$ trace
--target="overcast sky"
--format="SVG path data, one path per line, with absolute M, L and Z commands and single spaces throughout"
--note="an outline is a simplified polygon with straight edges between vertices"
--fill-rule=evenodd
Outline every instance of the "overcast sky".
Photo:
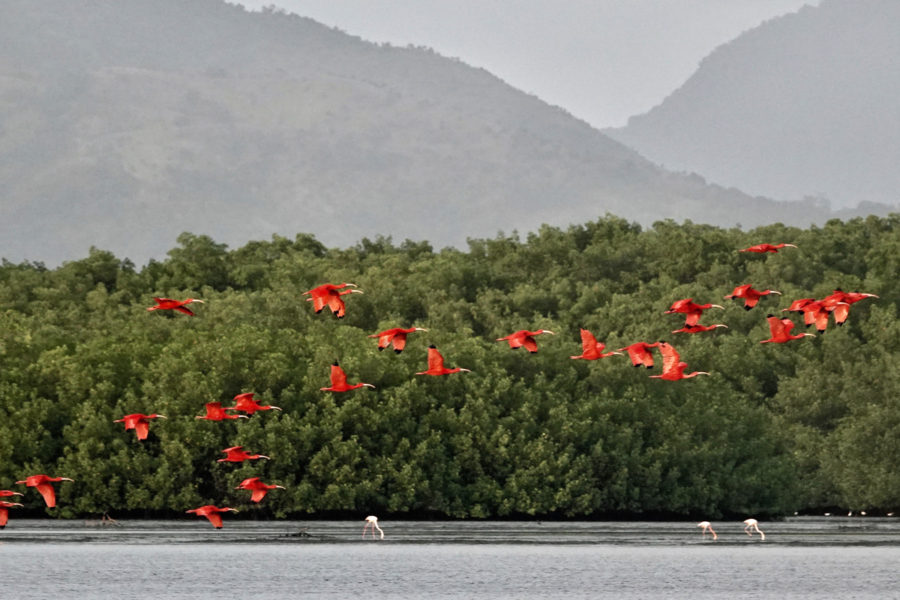
M 439 53 L 488 70 L 516 88 L 535 95 L 600 128 L 624 125 L 629 116 L 646 112 L 682 84 L 712 49 L 770 18 L 798 10 L 803 4 L 818 5 L 821 0 L 564 0 L 380 0 L 230 0 L 254 11 L 271 4 L 371 41 L 403 46 L 410 44 L 430 47 Z

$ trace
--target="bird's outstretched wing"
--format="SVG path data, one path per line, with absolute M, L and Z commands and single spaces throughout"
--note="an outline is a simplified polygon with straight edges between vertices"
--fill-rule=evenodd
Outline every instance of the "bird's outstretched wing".
M 671 344 L 665 343 L 659 345 L 659 349 L 663 359 L 662 373 L 667 373 L 672 372 L 677 370 L 677 366 L 680 361 L 680 355 Z
M 343 387 L 347 385 L 347 378 L 345 373 L 341 367 L 334 363 L 331 367 L 331 387 Z
M 440 352 L 435 348 L 428 348 L 428 371 L 439 371 L 444 369 L 444 359 Z

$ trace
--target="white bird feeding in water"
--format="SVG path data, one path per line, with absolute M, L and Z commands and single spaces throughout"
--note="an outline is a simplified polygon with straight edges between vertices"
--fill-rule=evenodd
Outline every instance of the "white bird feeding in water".
M 759 528 L 757 519 L 750 518 L 743 521 L 745 525 L 744 529 L 748 536 L 752 537 L 752 532 L 754 531 L 760 534 L 761 540 L 765 540 L 765 535 Z
M 705 539 L 707 531 L 712 535 L 713 540 L 717 540 L 717 534 L 713 529 L 709 521 L 703 521 L 699 523 L 698 522 L 697 526 L 702 528 L 702 534 Z
M 373 539 L 375 536 L 375 530 L 377 529 L 380 534 L 380 539 L 384 539 L 384 533 L 382 529 L 378 526 L 378 518 L 375 516 L 368 516 L 365 520 L 366 522 L 363 531 L 362 535 L 364 539 L 368 528 L 371 524 L 372 528 L 371 530 Z

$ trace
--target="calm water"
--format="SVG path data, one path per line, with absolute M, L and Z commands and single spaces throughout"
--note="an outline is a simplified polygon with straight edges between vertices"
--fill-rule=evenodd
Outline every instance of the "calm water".
M 704 540 L 693 522 L 556 523 L 434 522 L 382 521 L 385 540 L 361 539 L 361 522 L 230 522 L 226 514 L 224 530 L 216 530 L 203 521 L 126 521 L 113 528 L 95 523 L 13 519 L 0 534 L 0 587 L 5 597 L 23 599 L 178 598 L 255 599 L 288 598 L 552 598 L 779 598 L 900 598 L 900 518 L 797 518 L 760 525 L 767 535 L 765 542 L 744 535 L 741 522 L 713 522 L 719 541 Z

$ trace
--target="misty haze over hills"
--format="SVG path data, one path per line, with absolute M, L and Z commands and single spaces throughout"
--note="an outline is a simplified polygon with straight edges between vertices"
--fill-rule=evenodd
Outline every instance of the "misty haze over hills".
M 712 181 L 752 193 L 785 200 L 816 196 L 828 199 L 834 207 L 849 207 L 865 201 L 900 205 L 900 112 L 897 99 L 900 95 L 900 3 L 895 0 L 823 0 L 819 7 L 805 7 L 797 13 L 773 19 L 721 46 L 703 61 L 695 75 L 651 112 L 631 118 L 626 127 L 605 132 L 667 168 L 700 173 Z
M 700 176 L 669 173 L 563 111 L 516 90 L 490 74 L 422 48 L 397 48 L 367 43 L 304 18 L 279 13 L 251 13 L 217 0 L 47 0 L 9 0 L 0 7 L 0 35 L 6 51 L 0 56 L 0 176 L 4 185 L 0 205 L 0 257 L 55 262 L 83 257 L 92 244 L 140 263 L 165 254 L 181 231 L 206 234 L 233 247 L 250 240 L 309 231 L 328 246 L 346 246 L 380 234 L 463 247 L 467 237 L 492 237 L 499 231 L 530 231 L 544 223 L 562 226 L 593 220 L 608 212 L 647 224 L 665 217 L 744 227 L 776 221 L 804 225 L 835 216 L 817 202 L 781 203 L 708 184 Z

